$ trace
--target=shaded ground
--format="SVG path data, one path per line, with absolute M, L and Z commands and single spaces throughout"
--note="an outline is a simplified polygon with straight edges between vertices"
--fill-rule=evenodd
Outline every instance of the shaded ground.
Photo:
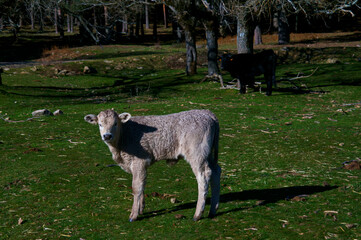
M 93 52 L 76 51 L 71 47 L 80 46 L 80 42 L 76 40 L 76 35 L 70 36 L 61 41 L 57 36 L 39 37 L 27 35 L 23 37 L 20 37 L 18 41 L 13 42 L 10 37 L 0 37 L 0 44 L 2 47 L 0 50 L 0 66 L 4 66 L 12 68 L 30 66 L 44 64 L 44 65 L 57 64 L 65 61 L 74 60 L 83 61 L 101 57 Z M 292 48 L 313 49 L 344 47 L 354 47 L 359 48 L 361 44 L 361 32 L 316 33 L 291 34 L 291 43 L 286 45 L 277 45 L 277 35 L 273 34 L 263 35 L 263 44 L 255 46 L 255 50 L 265 49 L 269 48 L 276 49 Z M 236 52 L 236 37 L 219 38 L 219 45 L 222 46 L 220 52 L 226 50 Z M 198 64 L 202 66 L 207 64 L 205 41 L 198 41 Z M 167 63 L 174 62 L 174 67 L 183 68 L 185 64 L 185 54 L 177 54 L 169 57 Z M 113 45 L 106 45 L 104 46 L 95 46 L 92 48 L 109 48 Z M 127 45 L 121 45 L 127 55 L 132 54 L 126 51 Z M 104 58 L 115 57 L 119 57 L 119 55 L 110 55 L 104 56 Z M 164 42 L 172 43 L 168 37 L 164 37 Z M 146 45 L 156 44 L 148 40 Z M 179 48 L 183 48 L 183 44 L 179 44 Z

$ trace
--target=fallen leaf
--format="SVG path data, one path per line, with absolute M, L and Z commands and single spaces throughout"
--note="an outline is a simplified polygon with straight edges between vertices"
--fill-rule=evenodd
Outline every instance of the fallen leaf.
M 185 218 L 185 216 L 181 214 L 176 214 L 175 217 L 177 219 L 181 219 Z
M 306 201 L 306 198 L 302 196 L 296 196 L 292 198 L 291 201 L 299 202 L 302 201 Z
M 132 111 L 137 112 L 147 112 L 150 110 L 148 109 L 135 109 Z
M 221 134 L 224 136 L 234 138 L 236 136 L 229 134 Z
M 243 229 L 246 231 L 250 230 L 254 231 L 258 231 L 258 229 L 254 227 L 249 228 Z
M 343 168 L 349 170 L 356 170 L 361 169 L 361 161 L 355 160 L 347 162 L 345 162 L 342 164 L 344 165 Z
M 70 237 L 72 236 L 70 235 L 60 234 L 60 236 L 65 237 L 71 238 Z
M 325 210 L 327 211 L 324 211 L 324 217 L 331 216 L 335 222 L 336 220 L 337 222 L 337 217 L 338 211 L 329 210 Z
M 346 226 L 345 224 L 346 228 L 350 229 L 356 227 L 356 224 L 346 224 Z

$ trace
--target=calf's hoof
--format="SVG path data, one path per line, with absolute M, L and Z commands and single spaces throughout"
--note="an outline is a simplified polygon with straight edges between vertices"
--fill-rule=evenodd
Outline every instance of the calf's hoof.
M 129 220 L 129 222 L 133 222 L 137 220 L 137 215 L 136 217 L 132 217 L 132 215 L 130 215 Z

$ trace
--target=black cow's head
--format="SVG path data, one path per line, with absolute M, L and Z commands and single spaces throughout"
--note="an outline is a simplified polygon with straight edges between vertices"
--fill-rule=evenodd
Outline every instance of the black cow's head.
M 233 61 L 233 55 L 231 54 L 224 54 L 220 57 L 218 57 L 218 60 L 221 64 L 221 70 L 226 70 L 226 71 L 230 69 L 231 62 Z

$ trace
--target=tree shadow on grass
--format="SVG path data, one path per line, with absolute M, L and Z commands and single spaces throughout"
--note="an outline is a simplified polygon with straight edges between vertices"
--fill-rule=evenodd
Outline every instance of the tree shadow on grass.
M 296 43 L 301 43 L 308 44 L 324 42 L 326 41 L 331 42 L 344 42 L 359 41 L 361 34 L 360 32 L 354 32 L 352 33 L 340 36 L 326 36 L 315 39 L 306 40 L 296 41 Z
M 146 93 L 151 95 L 154 97 L 158 97 L 161 93 L 168 92 L 171 94 L 177 93 L 176 87 L 180 85 L 188 84 L 196 82 L 193 78 L 188 77 L 184 73 L 180 74 L 175 74 L 165 81 L 163 76 L 151 78 L 153 79 L 138 77 L 111 77 L 113 84 L 89 87 L 77 87 L 55 86 L 12 86 L 4 85 L 0 86 L 0 94 L 33 97 L 57 98 L 60 99 L 73 99 L 97 97 L 118 95 L 119 94 L 130 94 L 130 96 L 137 96 Z
M 260 200 L 260 203 L 252 206 L 252 208 L 278 202 L 284 200 L 289 200 L 297 196 L 306 196 L 331 190 L 339 187 L 337 186 L 294 186 L 292 187 L 288 187 L 272 189 L 264 189 L 248 190 L 240 192 L 233 192 L 222 194 L 220 197 L 220 203 L 225 203 L 239 201 L 256 200 Z M 187 209 L 191 209 L 196 207 L 196 202 L 188 202 L 190 203 L 181 204 L 177 206 L 170 208 L 164 209 L 148 212 L 143 215 L 139 217 L 140 220 L 152 217 L 175 212 Z M 232 212 L 237 212 L 246 209 L 245 207 L 241 207 L 223 211 L 221 206 L 216 216 L 223 215 Z M 207 204 L 210 204 L 210 198 L 207 198 Z

